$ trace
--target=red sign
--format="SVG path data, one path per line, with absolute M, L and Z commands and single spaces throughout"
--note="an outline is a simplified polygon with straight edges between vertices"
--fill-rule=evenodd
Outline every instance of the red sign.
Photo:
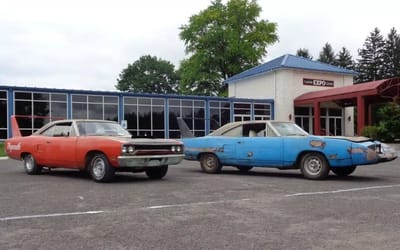
M 303 85 L 319 86 L 326 87 L 334 87 L 334 81 L 330 80 L 311 79 L 303 78 Z

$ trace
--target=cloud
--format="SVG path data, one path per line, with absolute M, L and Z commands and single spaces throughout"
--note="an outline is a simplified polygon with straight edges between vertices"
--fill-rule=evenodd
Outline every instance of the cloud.
M 188 22 L 190 16 L 210 6 L 211 0 L 172 0 L 168 1 L 156 0 L 137 1 L 127 0 L 87 0 L 83 1 L 73 0 L 35 0 L 6 0 L 0 2 L 0 84 L 60 88 L 92 89 L 101 90 L 113 90 L 119 74 L 127 65 L 148 54 L 171 62 L 178 67 L 181 60 L 185 58 L 184 45 L 179 38 L 179 27 Z M 269 60 L 287 53 L 295 54 L 298 48 L 307 48 L 316 59 L 322 47 L 328 41 L 336 52 L 344 45 L 352 52 L 353 57 L 357 57 L 357 49 L 362 47 L 365 39 L 375 27 L 379 27 L 385 36 L 394 25 L 394 18 L 397 14 L 394 1 L 382 0 L 378 3 L 370 1 L 357 2 L 340 0 L 327 2 L 314 0 L 296 1 L 283 0 L 279 1 L 259 0 L 259 4 L 263 10 L 261 18 L 277 23 L 280 42 L 268 47 L 268 54 L 265 60 Z

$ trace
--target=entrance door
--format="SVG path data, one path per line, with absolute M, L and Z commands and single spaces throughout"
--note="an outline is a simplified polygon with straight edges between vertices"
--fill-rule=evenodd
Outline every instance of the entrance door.
M 339 136 L 342 135 L 342 118 L 334 117 L 330 117 L 329 120 L 329 135 Z

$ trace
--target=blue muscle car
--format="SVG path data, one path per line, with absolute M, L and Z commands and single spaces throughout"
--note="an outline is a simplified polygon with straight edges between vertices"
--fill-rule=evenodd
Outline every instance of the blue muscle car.
M 241 171 L 247 171 L 254 167 L 272 167 L 280 169 L 300 169 L 304 177 L 317 180 L 326 178 L 330 170 L 338 176 L 347 176 L 354 172 L 357 165 L 364 165 L 393 160 L 397 158 L 396 152 L 387 145 L 365 137 L 350 137 L 316 136 L 310 135 L 294 123 L 288 122 L 266 121 L 249 121 L 229 123 L 208 135 L 203 137 L 193 137 L 182 119 L 178 118 L 184 149 L 185 159 L 189 160 L 200 161 L 202 170 L 207 173 L 216 173 L 221 171 L 222 166 L 235 166 Z

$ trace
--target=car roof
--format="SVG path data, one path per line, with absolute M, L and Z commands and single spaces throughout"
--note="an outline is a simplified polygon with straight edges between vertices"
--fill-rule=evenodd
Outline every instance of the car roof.
M 264 123 L 268 124 L 275 123 L 294 123 L 292 122 L 283 121 L 271 120 L 251 120 L 249 121 L 240 121 L 228 123 L 222 126 L 210 134 L 211 135 L 220 135 L 220 134 L 233 128 L 241 125 L 252 124 L 260 124 Z

